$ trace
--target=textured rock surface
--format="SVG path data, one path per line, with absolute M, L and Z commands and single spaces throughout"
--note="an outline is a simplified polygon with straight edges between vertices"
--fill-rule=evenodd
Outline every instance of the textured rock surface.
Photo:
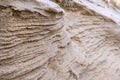
M 67 0 L 53 0 L 57 4 L 53 7 L 46 7 L 47 3 L 42 5 L 43 9 L 48 16 L 47 17 L 41 13 L 41 10 L 36 12 L 31 12 L 31 10 L 27 9 L 20 11 L 18 9 L 10 7 L 6 7 L 0 6 L 0 80 L 120 80 L 120 27 L 115 23 L 111 20 L 103 17 L 94 12 L 93 12 L 86 8 L 71 1 Z M 41 8 L 41 5 L 37 6 L 37 7 Z M 58 3 L 61 7 L 61 8 L 57 5 Z M 65 15 L 64 13 L 63 9 L 65 10 Z M 55 7 L 56 5 L 59 9 Z

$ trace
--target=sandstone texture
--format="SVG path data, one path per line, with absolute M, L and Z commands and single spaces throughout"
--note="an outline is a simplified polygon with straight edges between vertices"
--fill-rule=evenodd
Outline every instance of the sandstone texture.
M 88 5 L 90 0 L 52 0 L 0 0 L 0 80 L 120 80 L 120 28 L 119 24 L 120 18 L 120 14 L 113 9 L 107 7 L 103 10 L 110 11 L 108 15 L 101 11 L 102 12 L 98 11 L 104 8 L 99 8 L 99 7 L 95 10 Z M 84 1 L 88 1 L 88 4 L 84 4 Z M 17 5 L 21 3 L 22 7 Z M 96 0 L 91 0 L 93 2 Z M 119 16 L 118 18 L 115 17 Z

